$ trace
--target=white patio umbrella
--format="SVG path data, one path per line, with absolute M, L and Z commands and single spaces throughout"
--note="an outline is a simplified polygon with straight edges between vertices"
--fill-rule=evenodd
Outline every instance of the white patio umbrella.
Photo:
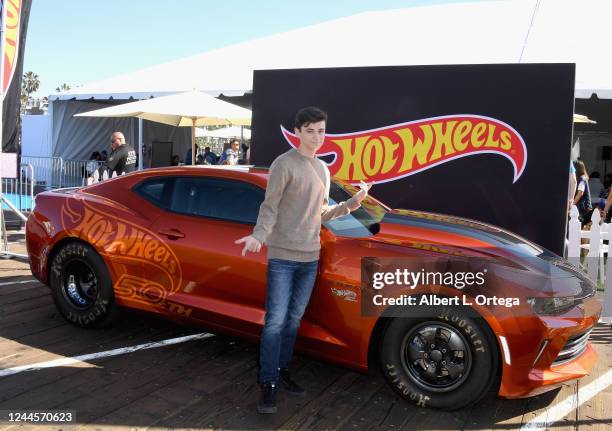
M 195 126 L 230 125 L 250 125 L 252 111 L 215 98 L 205 93 L 196 90 L 182 93 L 128 103 L 78 114 L 74 117 L 135 117 L 178 127 L 192 127 L 192 164 L 195 164 Z
M 247 140 L 251 140 L 251 132 L 249 129 L 245 129 L 241 127 L 232 126 L 212 130 L 202 129 L 196 129 L 196 136 L 200 136 L 222 138 L 242 138 Z

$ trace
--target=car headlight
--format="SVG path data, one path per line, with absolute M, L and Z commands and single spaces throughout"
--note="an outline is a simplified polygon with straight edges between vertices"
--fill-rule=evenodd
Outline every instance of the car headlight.
M 570 309 L 583 301 L 583 297 L 567 296 L 565 297 L 536 297 L 528 298 L 527 301 L 538 315 L 558 315 Z

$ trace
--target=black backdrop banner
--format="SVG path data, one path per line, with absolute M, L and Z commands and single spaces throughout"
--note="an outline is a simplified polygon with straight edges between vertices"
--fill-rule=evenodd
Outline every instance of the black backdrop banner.
M 31 0 L 2 0 L 2 7 L 7 6 L 6 14 L 7 18 L 4 24 L 5 38 L 4 67 L 4 77 L 2 77 L 3 113 L 2 152 L 20 153 L 20 142 L 19 138 L 20 122 L 20 103 L 21 85 L 23 70 L 23 62 L 28 22 L 31 6 Z
M 269 166 L 276 156 L 300 144 L 293 134 L 294 115 L 303 106 L 317 106 L 329 113 L 325 142 L 317 155 L 328 164 L 332 177 L 355 183 L 361 180 L 375 183 L 370 194 L 393 208 L 415 209 L 465 217 L 497 225 L 515 232 L 559 254 L 563 252 L 566 224 L 566 209 L 573 121 L 575 64 L 511 64 L 499 65 L 405 66 L 352 68 L 277 70 L 255 71 L 253 91 L 253 135 L 251 161 L 258 166 Z

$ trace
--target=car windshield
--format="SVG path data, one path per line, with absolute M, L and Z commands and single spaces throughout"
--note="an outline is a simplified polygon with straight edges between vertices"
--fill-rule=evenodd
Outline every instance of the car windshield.
M 368 196 L 362 202 L 360 208 L 346 215 L 327 222 L 323 223 L 324 226 L 332 231 L 336 236 L 351 237 L 362 237 L 374 235 L 379 231 L 380 227 L 379 223 L 389 209 L 372 197 Z M 345 201 L 350 198 L 359 191 L 359 188 L 346 183 L 335 180 L 330 183 L 329 204 L 331 205 Z

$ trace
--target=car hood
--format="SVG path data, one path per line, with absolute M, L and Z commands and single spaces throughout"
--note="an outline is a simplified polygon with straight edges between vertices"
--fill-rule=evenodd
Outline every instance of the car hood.
M 398 230 L 406 232 L 407 236 L 422 236 L 422 239 L 430 238 L 435 243 L 439 242 L 451 246 L 456 247 L 476 249 L 487 254 L 496 255 L 500 254 L 516 257 L 531 258 L 544 255 L 556 256 L 553 253 L 516 234 L 498 227 L 477 221 L 459 217 L 419 211 L 397 209 L 386 213 L 381 222 L 381 231 L 383 238 L 388 233 Z
M 468 251 L 476 251 L 478 256 L 494 259 L 497 274 L 516 279 L 526 277 L 524 285 L 529 285 L 541 292 L 575 294 L 581 291 L 592 291 L 594 286 L 582 269 L 575 267 L 563 258 L 514 233 L 498 227 L 477 221 L 459 217 L 409 210 L 392 210 L 385 214 L 380 223 L 380 230 L 376 236 L 376 241 L 409 247 L 427 249 L 424 245 L 436 246 L 433 251 L 470 256 L 475 255 Z

